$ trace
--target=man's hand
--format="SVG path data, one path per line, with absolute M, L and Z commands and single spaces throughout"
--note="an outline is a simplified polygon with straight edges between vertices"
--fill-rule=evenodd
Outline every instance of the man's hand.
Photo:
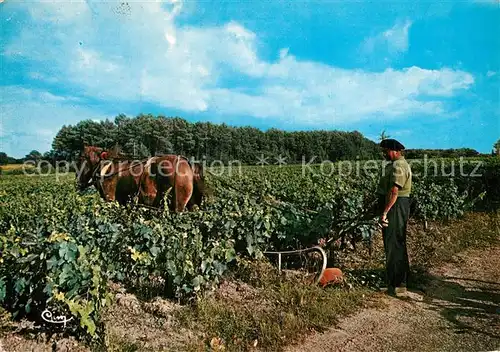
M 379 222 L 382 227 L 388 227 L 387 213 L 383 213 L 380 218 Z

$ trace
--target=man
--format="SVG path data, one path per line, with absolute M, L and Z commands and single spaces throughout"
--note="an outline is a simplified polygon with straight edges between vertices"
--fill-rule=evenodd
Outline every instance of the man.
M 386 272 L 389 295 L 396 295 L 396 289 L 400 292 L 405 292 L 409 270 L 409 266 L 406 241 L 406 235 L 407 223 L 410 211 L 410 197 L 412 182 L 412 175 L 410 166 L 402 155 L 402 151 L 404 147 L 401 143 L 393 139 L 385 139 L 379 144 L 383 150 L 384 158 L 390 162 L 384 170 L 377 191 L 379 196 L 380 220 L 382 227 L 384 246 L 386 258 Z

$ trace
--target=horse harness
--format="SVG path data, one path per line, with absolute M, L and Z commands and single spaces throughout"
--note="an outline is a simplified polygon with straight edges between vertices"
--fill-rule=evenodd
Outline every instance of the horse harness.
M 158 156 L 151 157 L 147 159 L 141 161 L 137 163 L 132 163 L 128 167 L 124 168 L 120 168 L 119 170 L 112 173 L 108 175 L 106 174 L 102 175 L 102 166 L 103 162 L 109 162 L 113 163 L 113 160 L 103 159 L 99 155 L 99 162 L 97 163 L 92 171 L 91 181 L 90 184 L 97 186 L 97 182 L 100 180 L 106 179 L 114 176 L 124 171 L 129 170 L 137 166 L 146 164 L 147 165 L 151 163 L 151 161 L 158 157 Z M 181 158 L 185 160 L 191 168 L 191 164 L 188 158 L 180 155 L 176 155 L 175 164 L 177 168 L 178 163 Z M 173 182 L 173 187 L 175 190 L 175 176 Z M 140 192 L 140 186 L 136 195 L 137 196 Z M 144 170 L 141 175 L 141 181 L 143 176 Z
M 138 163 L 132 164 L 127 167 L 118 170 L 108 175 L 103 175 L 101 174 L 103 161 L 104 162 L 114 162 L 111 160 L 104 160 L 100 159 L 98 164 L 95 167 L 92 173 L 92 179 L 94 183 L 98 181 L 99 178 L 104 179 L 106 179 L 116 175 L 126 170 L 130 170 L 134 167 L 141 165 L 148 162 L 149 160 L 154 158 L 149 158 L 147 159 L 142 161 Z

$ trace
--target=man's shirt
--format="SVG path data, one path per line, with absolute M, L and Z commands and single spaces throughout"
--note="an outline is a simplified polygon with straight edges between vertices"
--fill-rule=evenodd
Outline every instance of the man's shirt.
M 411 192 L 412 180 L 412 175 L 410 166 L 403 156 L 400 156 L 399 158 L 388 164 L 385 168 L 380 180 L 377 191 L 377 194 L 386 196 L 391 188 L 395 185 L 397 185 L 399 189 L 398 193 L 398 197 L 409 197 Z

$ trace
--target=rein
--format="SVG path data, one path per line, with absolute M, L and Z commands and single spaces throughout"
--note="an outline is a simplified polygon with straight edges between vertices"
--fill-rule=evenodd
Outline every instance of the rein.
M 91 178 L 90 178 L 85 186 L 85 188 L 90 187 L 90 186 L 95 184 L 95 180 L 94 177 L 97 172 L 100 165 L 100 162 L 94 166 L 94 167 L 91 174 L 92 174 Z

